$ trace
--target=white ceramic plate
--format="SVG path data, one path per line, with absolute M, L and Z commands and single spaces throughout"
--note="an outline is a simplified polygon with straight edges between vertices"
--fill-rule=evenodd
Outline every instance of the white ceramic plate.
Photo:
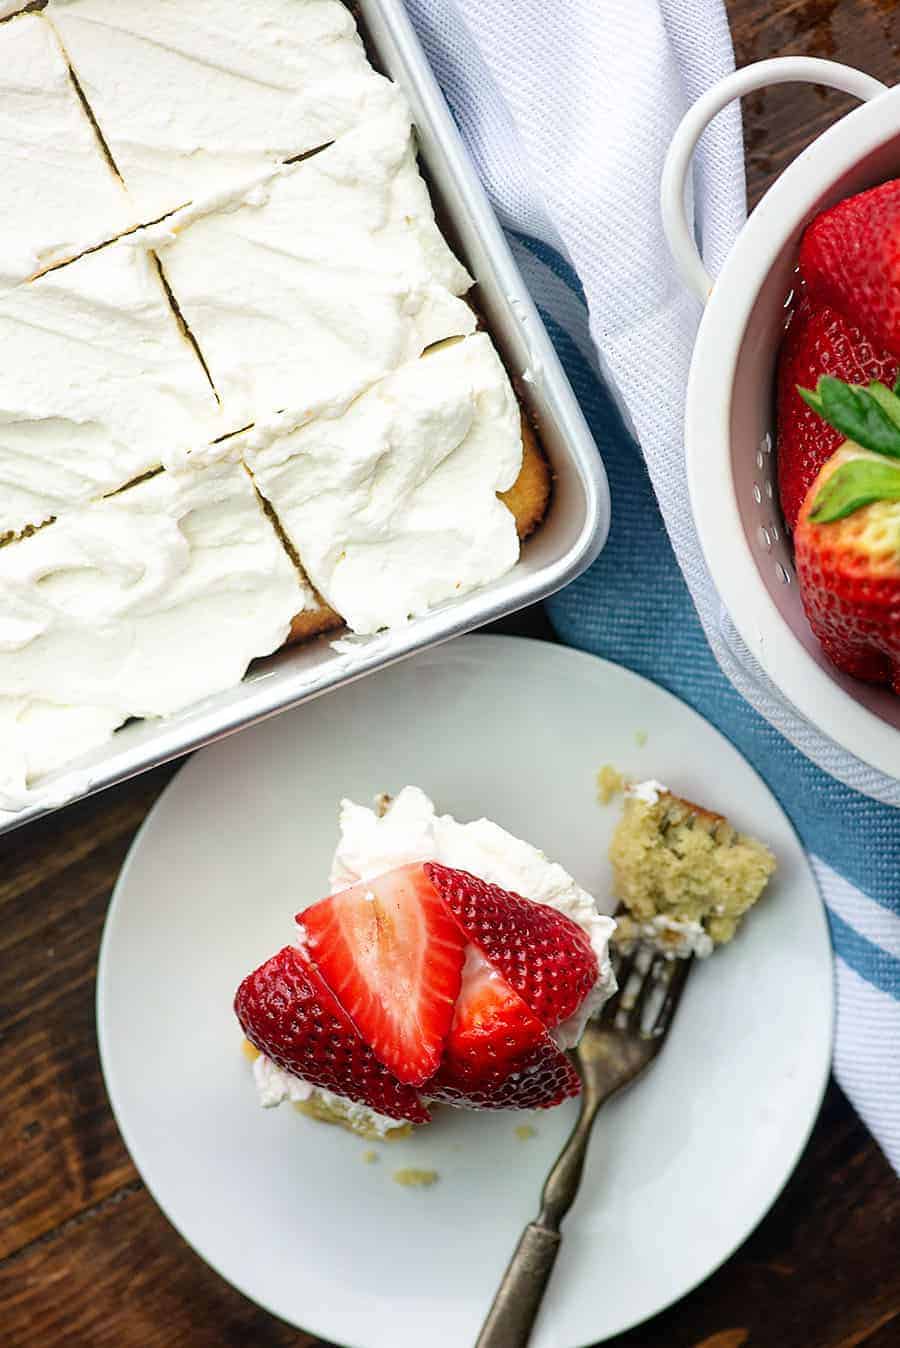
M 377 1165 L 363 1162 L 369 1145 L 340 1129 L 311 1122 L 289 1108 L 259 1110 L 230 1002 L 240 977 L 291 938 L 293 912 L 324 892 L 341 795 L 364 801 L 414 782 L 463 820 L 484 813 L 561 861 L 611 909 L 606 849 L 619 809 L 595 802 L 594 772 L 607 761 L 714 805 L 770 842 L 780 858 L 779 878 L 734 945 L 694 972 L 671 1040 L 647 1078 L 604 1110 L 533 1348 L 569 1348 L 611 1336 L 663 1308 L 711 1272 L 758 1223 L 791 1172 L 816 1117 L 830 1062 L 833 969 L 822 906 L 797 839 L 768 789 L 727 741 L 677 699 L 621 668 L 566 649 L 521 639 L 475 636 L 432 651 L 199 752 L 174 779 L 143 826 L 117 885 L 104 934 L 98 977 L 99 1038 L 107 1087 L 122 1134 L 149 1188 L 174 1225 L 209 1263 L 245 1294 L 294 1325 L 355 1348 L 461 1348 L 471 1344 L 523 1224 L 534 1215 L 542 1178 L 573 1120 L 575 1105 L 535 1115 L 440 1112 L 431 1129 L 382 1147 Z M 431 1189 L 403 1189 L 391 1175 L 405 1165 L 438 1170 L 441 1180 Z M 513 1130 L 525 1120 L 536 1130 L 525 1142 Z

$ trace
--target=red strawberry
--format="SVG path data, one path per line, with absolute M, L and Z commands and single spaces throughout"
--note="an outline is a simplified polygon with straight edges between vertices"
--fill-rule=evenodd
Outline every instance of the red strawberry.
M 305 910 L 297 919 L 305 930 L 312 959 L 376 1057 L 402 1082 L 419 1086 L 434 1074 L 440 1060 L 460 987 L 465 939 L 421 864 L 404 866 L 369 882 L 357 884 Z
M 814 393 L 805 389 L 802 396 L 822 418 L 841 432 L 846 441 L 821 470 L 802 507 L 795 536 L 795 559 L 801 595 L 810 624 L 830 659 L 844 672 L 871 682 L 888 683 L 900 694 L 900 396 L 881 383 L 872 383 L 866 388 L 823 376 Z
M 795 536 L 795 557 L 799 586 L 809 623 L 829 658 L 842 671 L 868 682 L 892 684 L 894 691 L 900 694 L 900 500 L 875 500 L 842 517 L 819 523 L 813 517 L 821 494 L 841 470 L 870 473 L 894 475 L 900 493 L 900 470 L 879 456 L 849 445 L 838 451 L 824 467 L 803 504 Z
M 580 1092 L 580 1079 L 567 1058 L 557 1048 L 544 1027 L 519 996 L 473 947 L 469 947 L 461 991 L 441 1065 L 435 1077 L 425 1087 L 426 1094 L 435 1100 L 472 1108 L 549 1108 Z
M 821 374 L 835 376 L 853 384 L 875 380 L 892 384 L 900 368 L 900 362 L 892 353 L 876 349 L 862 331 L 828 306 L 814 309 L 807 295 L 803 293 L 784 336 L 779 361 L 777 423 L 778 476 L 781 505 L 788 528 L 794 527 L 805 496 L 823 465 L 844 440 L 841 432 L 825 423 L 797 392 L 798 387 L 814 388 Z
M 319 974 L 300 950 L 287 946 L 242 981 L 235 998 L 235 1012 L 248 1040 L 283 1069 L 316 1086 L 327 1089 L 394 1119 L 426 1124 L 431 1119 L 416 1092 L 394 1078 L 372 1053 Z
M 551 907 L 530 901 L 466 873 L 428 861 L 423 868 L 468 937 L 547 1028 L 552 1028 L 574 1015 L 598 978 L 598 961 L 587 936 L 575 922 Z
M 814 305 L 829 304 L 871 334 L 876 344 L 900 355 L 900 180 L 893 180 L 842 201 L 820 215 L 808 226 L 800 245 L 799 266 Z

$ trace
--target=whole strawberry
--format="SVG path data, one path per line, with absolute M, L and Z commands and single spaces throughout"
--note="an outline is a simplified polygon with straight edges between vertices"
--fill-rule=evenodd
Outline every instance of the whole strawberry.
M 900 694 L 900 397 L 878 382 L 862 389 L 828 378 L 820 380 L 815 394 L 804 393 L 811 406 L 846 437 L 842 447 L 826 462 L 803 503 L 795 533 L 795 562 L 803 604 L 811 626 L 829 658 L 842 671 L 868 682 L 888 684 Z
M 777 404 L 777 460 L 780 503 L 787 526 L 793 530 L 806 494 L 823 466 L 845 440 L 841 432 L 824 422 L 800 395 L 799 388 L 814 388 L 822 375 L 829 375 L 857 385 L 877 380 L 891 385 L 900 370 L 900 358 L 875 346 L 863 331 L 829 306 L 813 307 L 804 287 L 785 333 L 779 358 Z
M 893 180 L 846 199 L 820 214 L 807 229 L 800 245 L 799 267 L 813 305 L 829 305 L 869 333 L 876 344 L 900 355 L 900 180 Z

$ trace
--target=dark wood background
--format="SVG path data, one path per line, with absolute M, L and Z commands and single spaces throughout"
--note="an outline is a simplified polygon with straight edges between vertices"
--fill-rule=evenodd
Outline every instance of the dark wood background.
M 319 1343 L 255 1308 L 210 1271 L 168 1225 L 140 1181 L 111 1118 L 98 1065 L 94 1023 L 94 980 L 101 927 L 114 881 L 136 829 L 174 769 L 169 766 L 24 830 L 0 844 L 0 1340 L 4 1348 L 215 1348 L 219 1346 L 312 1348 Z M 797 1172 L 764 1222 L 726 1265 L 678 1305 L 613 1342 L 616 1348 L 883 1348 L 900 1344 L 900 1187 L 880 1151 L 834 1083 Z M 894 83 L 900 49 L 900 7 L 895 0 L 729 0 L 739 64 L 786 53 L 835 57 Z M 755 95 L 744 104 L 750 190 L 753 202 L 797 152 L 851 102 L 813 88 L 788 86 Z M 505 630 L 547 635 L 539 612 L 504 623 Z

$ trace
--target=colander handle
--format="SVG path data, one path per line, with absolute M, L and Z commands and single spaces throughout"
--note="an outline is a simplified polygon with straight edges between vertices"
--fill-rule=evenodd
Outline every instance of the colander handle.
M 705 267 L 696 243 L 686 204 L 686 185 L 692 158 L 699 139 L 708 125 L 731 101 L 769 85 L 796 82 L 815 83 L 836 89 L 865 101 L 873 99 L 886 91 L 886 86 L 874 78 L 851 67 L 819 58 L 783 57 L 766 60 L 741 68 L 719 81 L 696 101 L 682 119 L 670 143 L 661 180 L 661 207 L 664 230 L 672 256 L 683 281 L 705 304 L 714 283 Z

